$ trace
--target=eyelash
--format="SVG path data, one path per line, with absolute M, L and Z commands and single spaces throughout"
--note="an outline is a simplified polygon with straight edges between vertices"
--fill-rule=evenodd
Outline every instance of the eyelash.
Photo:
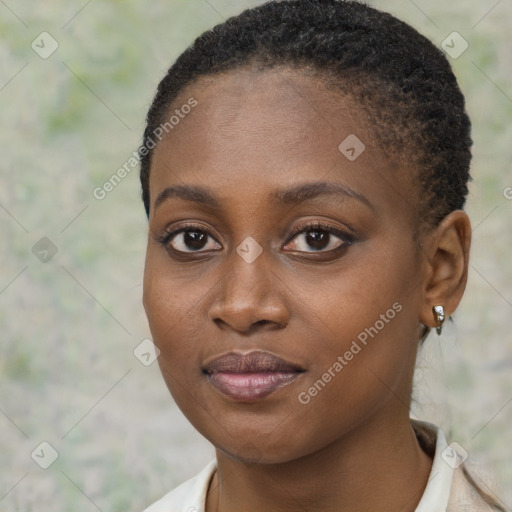
M 355 240 L 354 236 L 317 220 L 316 222 L 307 223 L 300 225 L 295 229 L 287 240 L 286 245 L 295 238 L 297 234 L 318 231 L 326 232 L 339 238 L 343 243 L 336 248 L 326 251 L 322 250 L 318 251 L 297 251 L 312 254 L 326 254 L 341 250 L 353 244 Z M 171 240 L 177 235 L 183 232 L 192 231 L 197 231 L 206 233 L 208 237 L 215 239 L 209 234 L 207 230 L 198 225 L 192 224 L 186 224 L 175 230 L 167 231 L 161 236 L 157 238 L 157 241 L 166 248 L 171 250 L 176 254 L 182 255 L 189 254 L 199 254 L 203 252 L 210 252 L 201 250 L 195 251 L 180 251 L 169 247 Z

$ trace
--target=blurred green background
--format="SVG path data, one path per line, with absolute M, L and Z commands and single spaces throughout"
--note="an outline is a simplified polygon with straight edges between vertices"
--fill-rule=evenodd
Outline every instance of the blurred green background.
M 66 510 L 139 511 L 179 483 L 195 474 L 214 456 L 213 448 L 185 421 L 166 389 L 156 363 L 145 367 L 132 353 L 142 340 L 150 337 L 141 301 L 147 223 L 140 196 L 137 166 L 101 201 L 92 194 L 125 163 L 140 143 L 147 108 L 159 81 L 175 58 L 204 30 L 260 1 L 203 0 L 152 2 L 83 0 L 35 2 L 0 0 L 0 171 L 0 261 L 0 511 L 44 511 Z M 512 267 L 511 263 L 512 171 L 512 66 L 512 4 L 508 1 L 381 0 L 371 4 L 406 21 L 438 44 L 456 30 L 470 45 L 460 57 L 450 59 L 467 100 L 475 141 L 471 191 L 467 209 L 473 221 L 473 246 L 468 290 L 455 316 L 455 325 L 439 341 L 433 332 L 419 358 L 413 414 L 441 425 L 448 435 L 496 475 L 500 500 L 512 506 L 512 383 Z M 48 470 L 39 466 L 51 459 L 51 450 L 40 442 L 48 442 L 59 454 Z

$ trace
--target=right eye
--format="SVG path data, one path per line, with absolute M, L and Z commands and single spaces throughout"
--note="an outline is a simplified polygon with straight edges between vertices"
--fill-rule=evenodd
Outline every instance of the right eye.
M 188 226 L 183 226 L 178 229 L 171 231 L 167 231 L 158 241 L 166 248 L 181 253 L 190 253 L 205 252 L 221 248 L 220 244 L 205 230 L 196 225 L 192 225 Z M 208 247 L 209 238 L 211 241 Z

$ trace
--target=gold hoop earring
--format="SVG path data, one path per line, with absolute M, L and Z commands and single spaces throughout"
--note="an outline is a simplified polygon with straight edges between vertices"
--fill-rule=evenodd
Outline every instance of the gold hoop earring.
M 445 318 L 445 314 L 444 307 L 441 305 L 437 305 L 433 307 L 433 311 L 435 319 L 439 325 L 436 327 L 436 331 L 438 335 L 441 335 L 441 333 L 443 325 Z

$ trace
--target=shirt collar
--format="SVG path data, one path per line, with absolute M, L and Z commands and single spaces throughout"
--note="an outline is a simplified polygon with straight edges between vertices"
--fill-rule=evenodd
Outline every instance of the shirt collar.
M 456 456 L 454 450 L 447 445 L 446 439 L 440 428 L 430 423 L 417 420 L 411 419 L 412 426 L 421 445 L 426 447 L 428 451 L 433 451 L 433 463 L 427 484 L 421 499 L 414 512 L 446 512 L 453 480 L 454 468 L 449 464 L 449 460 Z

